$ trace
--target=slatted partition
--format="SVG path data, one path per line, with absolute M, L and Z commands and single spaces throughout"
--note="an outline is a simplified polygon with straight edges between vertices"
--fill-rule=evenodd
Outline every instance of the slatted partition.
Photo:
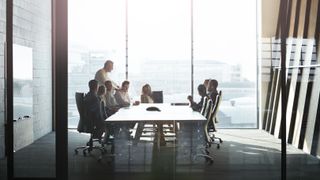
M 320 122 L 320 107 L 319 103 L 320 85 L 320 76 L 319 39 L 320 15 L 319 11 L 320 4 L 319 0 L 290 0 L 288 4 L 289 6 L 287 23 L 288 25 L 288 36 L 286 42 L 286 60 L 287 72 L 286 76 L 287 104 L 286 115 L 287 123 L 287 142 L 300 149 L 302 149 L 306 152 L 315 155 L 320 155 L 320 140 L 319 136 Z M 261 78 L 267 88 L 265 104 L 266 109 L 263 114 L 262 129 L 280 139 L 281 106 L 280 77 L 280 58 L 281 54 L 280 43 L 280 39 L 276 38 L 268 39 L 265 38 L 262 42 L 262 73 Z

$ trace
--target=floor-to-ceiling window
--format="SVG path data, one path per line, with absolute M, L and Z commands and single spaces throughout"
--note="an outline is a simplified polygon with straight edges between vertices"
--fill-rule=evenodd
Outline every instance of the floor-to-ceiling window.
M 194 0 L 194 26 L 194 80 L 194 91 L 197 92 L 197 86 L 206 79 L 216 79 L 218 82 L 218 90 L 222 91 L 223 100 L 220 108 L 219 117 L 219 127 L 234 128 L 252 128 L 257 127 L 257 91 L 256 87 L 257 81 L 257 36 L 256 23 L 257 19 L 256 4 L 255 0 L 244 1 L 230 0 L 221 1 L 199 0 Z
M 187 97 L 190 93 L 191 87 L 191 80 L 190 51 L 191 47 L 190 16 L 190 2 L 182 0 L 171 1 L 169 0 L 140 0 L 136 1 L 128 1 L 128 53 L 129 79 L 132 83 L 131 96 L 136 100 L 140 100 L 142 86 L 147 83 L 151 86 L 152 90 L 159 91 L 163 91 L 164 102 L 187 102 Z
M 114 68 L 110 75 L 113 80 L 120 85 L 125 78 L 125 38 L 125 17 L 126 13 L 124 0 L 115 1 L 111 0 L 102 1 L 98 0 L 91 1 L 84 0 L 80 1 L 76 0 L 69 0 L 69 42 L 69 61 L 68 72 L 69 76 L 68 81 L 68 107 L 69 127 L 77 127 L 78 119 L 78 114 L 75 103 L 75 92 L 89 92 L 88 81 L 94 79 L 95 73 L 104 66 L 105 60 L 112 60 L 114 63 Z
M 218 89 L 223 91 L 223 100 L 220 114 L 220 127 L 231 128 L 257 128 L 257 101 L 256 40 L 257 36 L 256 25 L 257 18 L 256 13 L 256 0 L 238 2 L 240 1 L 231 0 L 220 2 L 215 2 L 203 0 L 197 1 L 145 1 L 141 0 L 135 1 L 81 1 L 69 0 L 69 89 L 68 94 L 69 98 L 69 127 L 77 127 L 78 115 L 75 103 L 74 96 L 76 91 L 88 92 L 88 80 L 93 79 L 96 71 L 103 67 L 104 62 L 109 59 L 114 61 L 114 69 L 110 74 L 113 80 L 120 85 L 127 75 L 130 82 L 129 90 L 132 100 L 140 100 L 142 86 L 147 83 L 151 85 L 152 90 L 163 91 L 164 102 L 171 103 L 181 102 L 188 103 L 187 96 L 191 94 L 192 82 L 194 91 L 193 95 L 195 100 L 199 100 L 197 86 L 206 79 L 217 79 L 219 83 Z M 194 74 L 190 73 L 193 65 Z

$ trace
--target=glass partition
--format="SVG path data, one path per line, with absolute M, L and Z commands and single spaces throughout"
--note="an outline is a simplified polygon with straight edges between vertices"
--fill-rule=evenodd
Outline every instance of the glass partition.
M 52 4 L 51 0 L 29 0 L 25 1 L 15 0 L 13 2 L 13 88 L 14 100 L 13 104 L 14 116 L 14 177 L 55 177 L 55 133 L 53 132 L 52 99 L 52 11 Z

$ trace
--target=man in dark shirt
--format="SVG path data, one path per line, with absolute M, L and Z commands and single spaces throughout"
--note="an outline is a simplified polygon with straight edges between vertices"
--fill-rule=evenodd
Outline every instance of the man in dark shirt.
M 200 112 L 202 108 L 203 104 L 204 98 L 206 95 L 206 89 L 205 85 L 201 84 L 198 87 L 198 92 L 201 97 L 201 99 L 199 103 L 194 102 L 193 98 L 192 96 L 188 96 L 188 100 L 190 101 L 190 107 L 195 111 L 196 111 Z
M 213 105 L 215 105 L 216 99 L 217 94 L 218 96 L 217 86 L 218 88 L 218 81 L 214 79 L 212 79 L 209 81 L 208 88 L 208 94 L 207 94 L 211 99 L 213 101 Z
M 90 80 L 89 83 L 89 91 L 84 98 L 84 104 L 86 108 L 86 112 L 88 117 L 88 120 L 92 120 L 94 129 L 95 129 L 94 137 L 96 138 L 100 138 L 105 130 L 104 123 L 104 115 L 101 113 L 103 113 L 101 110 L 101 102 L 97 94 L 98 90 L 98 81 L 94 80 Z

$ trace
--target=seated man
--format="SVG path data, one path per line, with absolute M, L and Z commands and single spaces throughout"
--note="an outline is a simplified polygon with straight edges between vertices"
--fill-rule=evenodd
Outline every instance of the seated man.
M 105 81 L 106 92 L 105 97 L 105 105 L 107 109 L 107 113 L 109 117 L 110 116 L 116 112 L 118 111 L 119 107 L 119 105 L 116 100 L 113 93 L 113 89 L 112 82 L 110 81 Z
M 101 110 L 101 102 L 97 94 L 98 90 L 98 82 L 95 80 L 90 80 L 89 83 L 89 92 L 85 95 L 84 100 L 84 104 L 86 108 L 86 114 L 91 118 L 92 118 L 94 130 L 95 130 L 94 137 L 95 138 L 100 138 L 105 130 L 104 122 L 104 118 L 102 113 Z
M 129 81 L 123 81 L 122 85 L 120 89 L 116 91 L 115 96 L 116 101 L 117 101 L 120 106 L 121 107 L 125 107 L 130 106 L 130 98 L 128 93 L 129 85 Z
M 210 79 L 205 79 L 203 85 L 204 83 L 205 88 L 206 86 L 206 92 L 208 88 L 208 86 Z
M 130 106 L 130 98 L 128 93 L 129 85 L 129 81 L 123 81 L 122 85 L 120 89 L 116 91 L 115 96 L 115 98 L 120 107 L 126 107 Z M 126 137 L 130 138 L 131 136 L 130 137 L 131 132 L 128 130 L 131 129 L 135 126 L 135 123 L 127 122 L 129 123 L 122 123 L 120 129 L 120 133 L 123 132 Z
M 217 94 L 218 96 L 217 86 L 218 88 L 218 81 L 214 79 L 212 79 L 209 81 L 208 88 L 208 94 L 207 94 L 211 99 L 213 101 L 213 105 L 215 105 L 216 99 Z
M 190 103 L 190 107 L 195 111 L 196 111 L 200 112 L 202 108 L 203 104 L 204 98 L 206 95 L 206 89 L 205 85 L 201 84 L 198 87 L 198 92 L 201 97 L 201 99 L 199 103 L 194 102 L 193 98 L 192 96 L 188 96 L 188 99 Z

